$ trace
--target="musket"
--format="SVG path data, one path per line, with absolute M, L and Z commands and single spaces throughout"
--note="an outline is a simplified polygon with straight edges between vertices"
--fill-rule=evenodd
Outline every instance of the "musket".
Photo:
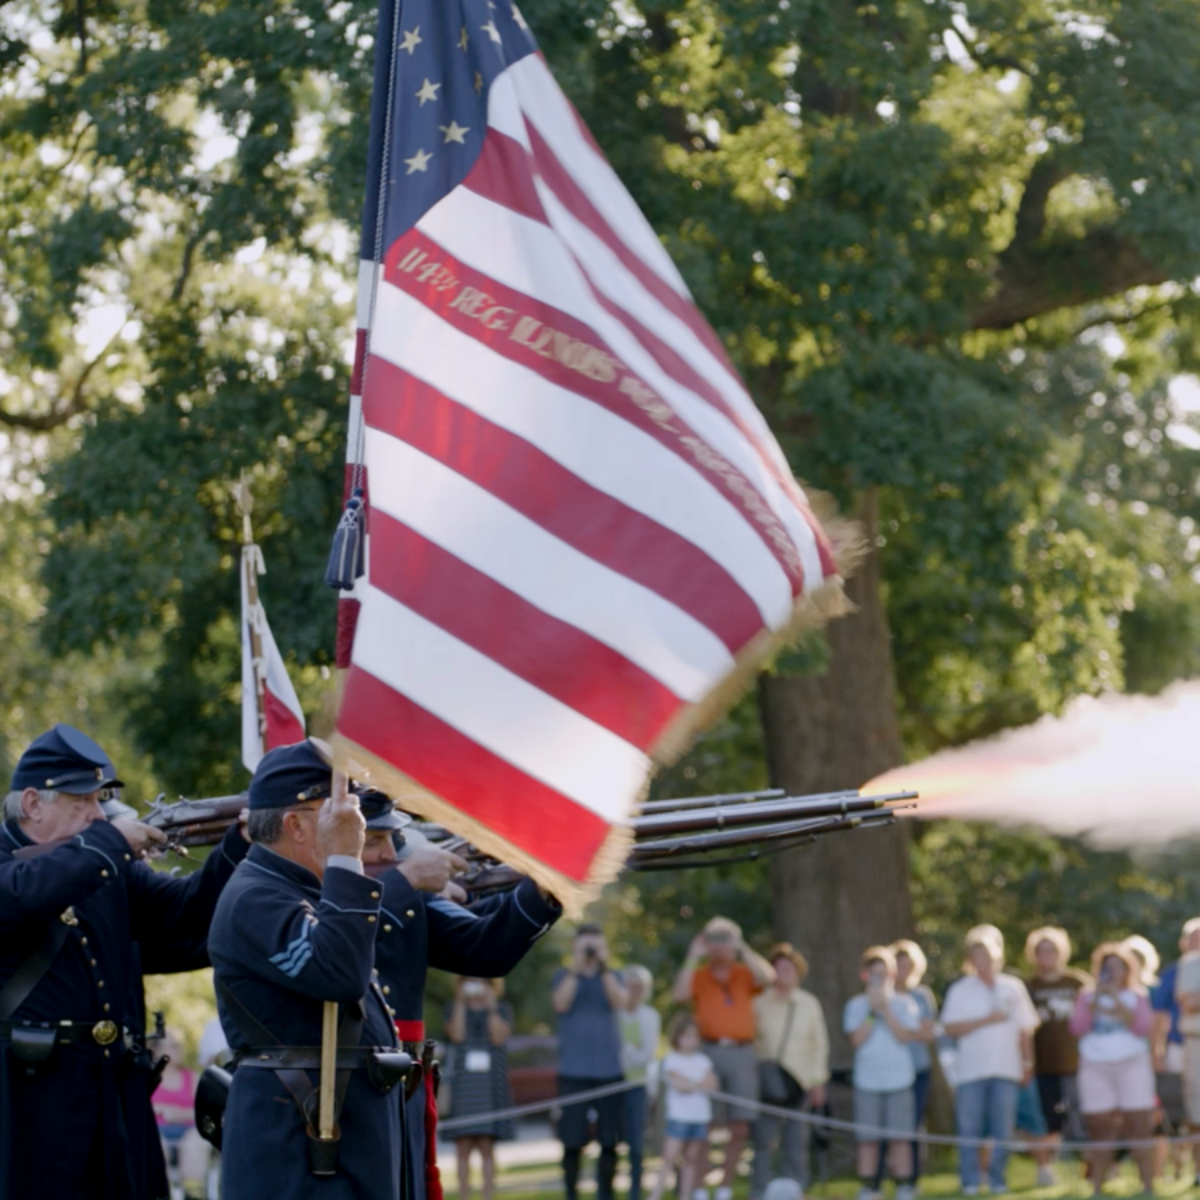
M 678 812 L 665 812 L 634 818 L 631 823 L 639 840 L 651 834 L 679 834 L 691 831 L 747 825 L 780 819 L 791 820 L 809 817 L 840 816 L 880 809 L 891 803 L 915 798 L 915 792 L 901 792 L 872 796 L 862 796 L 854 791 L 829 796 L 791 797 L 739 804 L 728 807 L 697 808 Z

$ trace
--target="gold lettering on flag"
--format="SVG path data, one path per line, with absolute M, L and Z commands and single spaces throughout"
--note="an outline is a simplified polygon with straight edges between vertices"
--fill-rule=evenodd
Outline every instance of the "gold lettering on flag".
M 680 443 L 701 467 L 718 475 L 760 525 L 799 581 L 805 576 L 798 548 L 773 510 L 755 487 L 718 451 L 702 439 L 679 427 L 676 411 L 653 390 L 608 351 L 551 326 L 539 318 L 503 304 L 483 290 L 463 282 L 452 269 L 415 246 L 396 263 L 396 272 L 411 276 L 437 294 L 453 293 L 447 304 L 448 308 L 494 332 L 507 333 L 509 339 L 526 349 L 601 384 L 613 384 L 662 430 Z

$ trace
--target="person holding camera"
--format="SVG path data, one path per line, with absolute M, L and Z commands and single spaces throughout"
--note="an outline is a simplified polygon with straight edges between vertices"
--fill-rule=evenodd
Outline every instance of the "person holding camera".
M 454 1047 L 450 1115 L 451 1120 L 501 1111 L 513 1105 L 504 1048 L 514 1025 L 511 1006 L 502 1001 L 503 981 L 482 978 L 460 977 L 456 984 L 454 1001 L 449 1009 L 445 1032 L 447 1041 Z M 460 1200 L 470 1200 L 470 1166 L 472 1153 L 478 1149 L 482 1170 L 482 1200 L 492 1200 L 495 1177 L 494 1142 L 515 1136 L 512 1118 L 488 1119 L 457 1129 L 450 1135 L 456 1144 Z
M 730 919 L 718 916 L 711 919 L 691 943 L 686 961 L 676 977 L 672 998 L 679 1004 L 690 1003 L 703 1039 L 703 1050 L 712 1062 L 721 1093 L 752 1101 L 759 1100 L 758 1068 L 754 1045 L 757 1031 L 754 997 L 775 982 L 775 970 L 767 960 L 746 946 L 740 927 Z M 714 1101 L 714 1123 L 728 1125 L 729 1133 L 721 1183 L 716 1189 L 715 1200 L 731 1200 L 738 1164 L 747 1143 L 756 1109 Z
M 571 967 L 560 969 L 553 978 L 551 1001 L 558 1018 L 559 1052 L 558 1094 L 563 1098 L 607 1085 L 623 1083 L 618 1015 L 627 1006 L 628 996 L 621 975 L 610 968 L 608 946 L 599 925 L 589 923 L 578 926 L 573 943 Z M 612 1200 L 625 1097 L 620 1091 L 589 1101 L 563 1105 L 559 1123 L 559 1137 L 564 1147 L 563 1164 L 566 1200 L 577 1200 L 578 1181 L 582 1152 L 588 1141 L 588 1111 L 597 1112 L 596 1136 L 601 1148 L 597 1169 L 597 1200 Z

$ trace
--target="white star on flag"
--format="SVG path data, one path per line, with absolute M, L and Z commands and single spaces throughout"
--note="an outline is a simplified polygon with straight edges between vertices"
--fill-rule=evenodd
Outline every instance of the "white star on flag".
M 493 21 L 490 21 L 481 27 L 482 31 L 487 33 L 492 40 L 497 43 L 501 43 L 501 37 Z
M 528 31 L 528 26 L 521 12 L 515 3 L 512 6 L 512 17 L 519 27 L 523 30 Z
M 466 52 L 469 40 L 469 37 L 465 25 L 461 26 L 460 38 L 457 44 L 459 48 Z
M 411 158 L 404 160 L 408 169 L 406 173 L 410 175 L 415 172 L 423 172 L 427 170 L 428 163 L 433 157 L 431 153 L 427 153 L 423 149 L 419 149 L 416 154 Z
M 442 125 L 438 127 L 444 134 L 444 143 L 455 142 L 461 144 L 465 144 L 464 137 L 465 133 L 469 131 L 469 127 L 461 127 L 453 119 L 449 125 Z
M 441 83 L 433 83 L 425 78 L 421 87 L 418 92 L 414 94 L 420 101 L 422 107 L 427 100 L 437 101 L 438 97 L 438 91 L 441 87 Z
M 407 51 L 411 56 L 415 51 L 416 46 L 422 43 L 423 39 L 419 35 L 419 25 L 412 30 L 404 32 L 402 42 L 399 48 Z

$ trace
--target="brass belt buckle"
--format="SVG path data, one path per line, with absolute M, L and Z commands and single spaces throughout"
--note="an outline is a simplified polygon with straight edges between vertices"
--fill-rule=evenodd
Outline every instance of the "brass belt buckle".
M 96 1043 L 102 1046 L 107 1046 L 116 1041 L 119 1035 L 119 1028 L 113 1021 L 107 1019 L 97 1022 L 92 1029 L 92 1036 Z

